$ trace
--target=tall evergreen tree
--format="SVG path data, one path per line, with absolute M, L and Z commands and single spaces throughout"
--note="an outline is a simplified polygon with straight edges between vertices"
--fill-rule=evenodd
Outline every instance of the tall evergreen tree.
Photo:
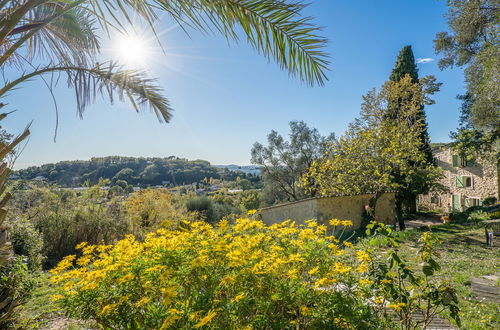
M 392 71 L 389 79 L 394 82 L 398 82 L 407 74 L 409 74 L 412 80 L 410 81 L 413 83 L 418 83 L 419 79 L 418 74 L 418 70 L 415 61 L 411 46 L 406 44 L 401 50 L 397 58 L 396 64 Z
M 420 83 L 417 67 L 412 49 L 410 45 L 406 45 L 401 50 L 397 58 L 395 66 L 392 71 L 389 79 L 397 83 L 408 74 L 412 83 Z M 419 139 L 421 143 L 419 149 L 424 154 L 422 165 L 432 164 L 433 158 L 428 131 L 428 127 L 424 110 L 424 101 L 416 111 L 414 120 L 423 126 L 419 135 Z M 416 211 L 416 192 L 409 190 L 403 191 L 397 199 L 398 203 L 398 211 L 401 211 L 403 202 L 411 212 Z M 400 98 L 391 103 L 388 108 L 388 113 L 389 119 L 399 118 L 401 106 L 404 102 Z M 428 185 L 421 185 L 422 190 L 418 193 L 427 193 Z M 404 228 L 404 222 L 399 213 L 400 227 Z M 407 178 L 402 174 L 398 181 L 407 181 Z M 411 99 L 412 95 L 407 96 Z

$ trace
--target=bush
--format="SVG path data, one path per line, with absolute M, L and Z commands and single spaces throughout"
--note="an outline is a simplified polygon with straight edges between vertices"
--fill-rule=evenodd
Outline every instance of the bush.
M 491 206 L 496 204 L 497 200 L 497 198 L 495 197 L 488 197 L 484 199 L 482 203 L 483 206 Z
M 133 226 L 133 233 L 141 239 L 148 233 L 156 230 L 161 227 L 166 227 L 175 226 L 182 220 L 193 218 L 195 214 L 188 212 L 187 208 L 178 200 L 176 196 L 171 193 L 166 189 L 144 189 L 133 193 L 130 197 L 125 200 L 124 204 L 126 211 L 126 217 L 130 218 Z
M 25 257 L 28 268 L 32 271 L 37 271 L 41 270 L 42 263 L 44 259 L 42 252 L 43 244 L 42 234 L 27 220 L 22 218 L 20 219 L 16 219 L 9 224 L 11 228 L 9 234 L 9 238 L 12 244 L 14 253 L 20 256 Z
M 28 218 L 30 223 L 20 227 L 17 233 L 13 238 L 17 241 L 17 248 L 23 255 L 27 254 L 33 258 L 29 265 L 36 265 L 36 242 L 28 242 L 29 238 L 35 236 L 34 231 L 38 231 L 43 239 L 42 254 L 45 258 L 44 266 L 50 268 L 59 262 L 64 256 L 77 252 L 74 247 L 83 240 L 97 244 L 102 242 L 111 243 L 122 238 L 131 231 L 130 222 L 123 214 L 121 204 L 115 200 L 108 200 L 106 192 L 97 187 L 92 187 L 80 196 L 69 190 L 58 190 L 54 188 L 35 188 L 27 190 L 21 190 L 14 193 L 14 199 L 11 204 L 9 222 L 15 226 L 18 219 Z
M 214 209 L 214 203 L 209 197 L 205 196 L 199 196 L 188 199 L 186 203 L 186 208 L 191 212 L 196 212 L 201 215 L 202 219 L 209 223 L 213 223 L 217 221 L 217 217 L 216 213 Z
M 22 257 L 18 257 L 12 259 L 8 262 L 0 266 L 0 297 L 2 300 L 0 319 L 0 328 L 8 329 L 11 324 L 14 308 L 24 302 L 29 296 L 34 287 L 35 282 L 33 277 L 30 273 L 26 264 L 23 262 Z
M 382 285 L 393 273 L 375 274 L 369 269 L 379 269 L 380 262 L 363 250 L 356 249 L 348 242 L 341 243 L 331 234 L 332 230 L 313 221 L 299 226 L 289 221 L 267 227 L 262 222 L 239 218 L 233 226 L 222 220 L 216 228 L 204 222 L 182 222 L 176 230 L 161 229 L 150 234 L 142 244 L 130 235 L 115 245 L 89 246 L 81 243 L 82 257 L 68 256 L 53 271 L 52 281 L 62 286 L 61 292 L 52 299 L 61 301 L 70 316 L 83 319 L 92 318 L 105 328 L 198 328 L 206 325 L 211 328 L 336 329 L 373 329 L 390 327 L 391 321 L 385 312 L 379 313 L 387 304 L 396 311 L 402 310 L 402 297 L 416 296 L 427 297 L 428 291 L 420 293 L 420 286 L 399 285 L 396 296 L 391 292 L 378 290 L 376 296 L 373 284 Z M 391 265 L 401 281 L 410 270 L 399 258 L 399 263 L 392 261 Z M 441 294 L 433 292 L 430 309 L 440 304 Z M 331 225 L 351 225 L 350 221 L 334 220 Z M 434 261 L 427 257 L 422 259 L 427 264 L 435 265 Z M 413 312 L 415 305 L 409 305 L 403 310 Z M 427 289 L 431 286 L 418 282 Z
M 70 315 L 81 318 L 94 318 L 102 327 L 119 328 L 190 328 L 208 325 L 214 328 L 235 328 L 249 326 L 256 328 L 375 328 L 382 321 L 373 315 L 369 306 L 356 296 L 357 274 L 353 267 L 345 264 L 342 247 L 335 243 L 335 239 L 324 234 L 326 227 L 310 223 L 311 227 L 301 228 L 289 223 L 267 227 L 260 222 L 240 218 L 233 227 L 222 221 L 216 229 L 203 222 L 186 223 L 178 230 L 159 230 L 141 243 L 130 236 L 113 246 L 81 246 L 84 256 L 75 260 L 75 256 L 66 257 L 53 271 L 53 282 L 64 284 L 65 291 L 54 299 L 61 298 Z M 81 267 L 72 268 L 73 261 Z

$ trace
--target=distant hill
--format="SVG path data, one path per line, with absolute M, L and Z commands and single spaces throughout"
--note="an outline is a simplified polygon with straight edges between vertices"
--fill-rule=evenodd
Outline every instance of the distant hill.
M 79 186 L 88 181 L 92 184 L 97 183 L 100 178 L 108 179 L 114 182 L 118 180 L 124 180 L 133 185 L 182 185 L 200 182 L 206 178 L 222 179 L 233 182 L 237 177 L 244 178 L 254 181 L 260 179 L 255 176 L 242 171 L 234 171 L 224 167 L 216 167 L 204 160 L 189 160 L 173 156 L 165 158 L 156 158 L 109 156 L 107 157 L 96 157 L 89 160 L 65 161 L 26 168 L 13 173 L 13 178 L 30 180 L 35 178 L 45 180 L 51 183 L 69 187 Z
M 253 175 L 260 175 L 260 166 L 256 165 L 245 165 L 243 166 L 232 164 L 228 165 L 214 165 L 214 167 L 218 168 L 227 169 L 230 171 L 235 171 Z

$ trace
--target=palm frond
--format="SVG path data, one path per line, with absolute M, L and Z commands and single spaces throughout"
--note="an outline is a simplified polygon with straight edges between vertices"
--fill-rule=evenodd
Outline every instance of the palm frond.
M 75 63 L 84 66 L 95 62 L 94 58 L 99 49 L 99 44 L 94 26 L 95 18 L 87 11 L 77 6 L 81 0 L 70 4 L 63 2 L 50 2 L 41 4 L 30 10 L 24 18 L 18 22 L 17 26 L 9 32 L 8 37 L 2 45 L 3 50 L 2 58 L 8 59 L 16 64 L 17 54 L 24 46 L 27 53 L 27 58 L 32 59 L 36 55 L 46 58 L 53 62 L 62 63 Z
M 77 111 L 81 117 L 85 110 L 90 103 L 94 101 L 97 94 L 103 94 L 109 97 L 110 102 L 114 101 L 115 96 L 118 96 L 119 100 L 125 100 L 126 96 L 131 102 L 136 111 L 143 110 L 147 105 L 155 113 L 160 122 L 169 122 L 173 111 L 168 101 L 163 95 L 163 89 L 158 86 L 155 79 L 147 78 L 143 71 L 133 70 L 124 70 L 120 67 L 112 63 L 108 63 L 103 65 L 98 65 L 92 68 L 86 68 L 77 66 L 53 65 L 48 66 L 23 75 L 14 81 L 7 83 L 4 87 L 0 89 L 0 98 L 10 91 L 16 88 L 19 84 L 45 74 L 61 72 L 66 73 L 68 78 L 67 82 L 69 86 L 74 88 L 77 102 Z
M 188 26 L 206 33 L 217 31 L 223 34 L 227 39 L 238 41 L 240 30 L 244 33 L 248 42 L 260 53 L 267 57 L 275 60 L 282 69 L 286 70 L 293 76 L 297 76 L 310 85 L 316 84 L 323 85 L 327 79 L 326 74 L 329 65 L 328 56 L 322 50 L 327 40 L 318 35 L 320 28 L 313 25 L 311 17 L 301 15 L 306 5 L 300 1 L 270 0 L 159 0 L 144 1 L 124 0 L 91 1 L 94 10 L 100 13 L 102 17 L 111 17 L 117 25 L 121 25 L 120 19 L 116 15 L 117 9 L 128 18 L 127 12 L 132 8 L 137 9 L 147 22 L 153 21 L 157 18 L 155 8 L 158 8 L 169 15 L 183 27 Z

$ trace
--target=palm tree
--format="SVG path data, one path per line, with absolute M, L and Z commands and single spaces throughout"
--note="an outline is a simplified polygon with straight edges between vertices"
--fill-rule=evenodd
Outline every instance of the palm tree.
M 154 79 L 148 79 L 143 71 L 126 69 L 113 62 L 96 64 L 96 56 L 100 51 L 100 43 L 96 34 L 100 28 L 108 35 L 113 30 L 125 33 L 124 22 L 132 24 L 131 16 L 139 16 L 154 31 L 153 24 L 158 20 L 159 14 L 165 14 L 185 29 L 194 29 L 207 33 L 219 33 L 237 42 L 241 34 L 260 53 L 278 63 L 281 68 L 311 85 L 324 83 L 328 62 L 326 54 L 321 50 L 326 40 L 317 34 L 319 29 L 311 23 L 311 17 L 304 17 L 302 13 L 305 6 L 302 2 L 281 0 L 0 0 L 0 68 L 24 68 L 17 79 L 7 82 L 0 90 L 0 100 L 21 83 L 34 78 L 61 72 L 67 76 L 68 85 L 75 88 L 78 114 L 82 115 L 86 107 L 98 93 L 105 93 L 111 101 L 116 94 L 121 98 L 128 98 L 137 111 L 148 105 L 160 121 L 169 122 L 172 108 Z M 43 80 L 50 88 L 48 80 Z
M 45 75 L 65 73 L 69 87 L 75 88 L 78 114 L 82 115 L 86 107 L 98 93 L 105 93 L 112 102 L 114 95 L 128 99 L 137 111 L 148 105 L 160 121 L 169 122 L 172 108 L 154 79 L 148 79 L 143 71 L 128 70 L 112 62 L 97 64 L 96 57 L 101 49 L 97 33 L 100 28 L 108 35 L 111 30 L 125 33 L 124 22 L 131 24 L 133 15 L 141 17 L 152 29 L 160 13 L 166 14 L 185 29 L 195 29 L 205 33 L 218 32 L 230 39 L 238 41 L 238 28 L 250 44 L 267 58 L 272 58 L 285 70 L 309 84 L 324 84 L 328 62 L 326 55 L 320 50 L 326 41 L 318 35 L 318 28 L 311 24 L 311 18 L 302 16 L 303 3 L 283 0 L 0 0 L 0 71 L 9 68 L 20 69 L 19 77 L 0 86 L 0 109 L 6 105 L 1 100 L 22 83 L 40 76 L 51 92 L 53 79 L 45 79 Z M 18 301 L 11 289 L 0 285 L 2 296 L 0 303 L 0 326 L 8 318 Z M 30 133 L 27 128 L 12 144 L 0 144 L 0 196 L 3 191 L 3 183 L 8 172 L 7 164 L 2 162 L 5 155 Z M 1 226 L 6 211 L 2 208 L 11 195 L 5 195 L 0 201 L 0 252 L 4 250 L 4 233 L 6 228 Z M 0 268 L 6 267 L 9 259 L 0 254 Z M 7 114 L 0 114 L 1 120 Z

